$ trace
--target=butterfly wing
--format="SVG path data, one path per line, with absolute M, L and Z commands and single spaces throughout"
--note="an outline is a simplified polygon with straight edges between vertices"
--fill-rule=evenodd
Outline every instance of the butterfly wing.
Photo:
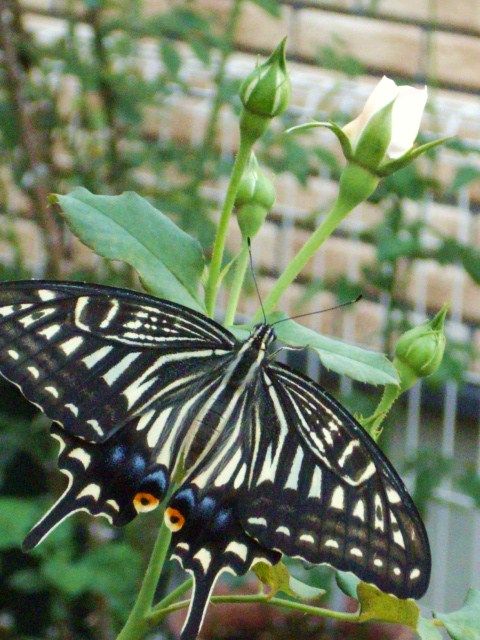
M 154 402 L 158 403 L 194 383 L 206 373 L 222 365 L 236 343 L 235 338 L 218 324 L 202 315 L 180 305 L 122 289 L 74 283 L 35 281 L 4 283 L 0 284 L 0 373 L 19 387 L 24 395 L 69 433 L 93 442 L 101 442 L 109 438 L 122 424 L 145 411 Z
M 194 584 L 190 606 L 180 640 L 194 640 L 200 630 L 210 595 L 219 576 L 224 572 L 243 576 L 257 561 L 273 564 L 279 561 L 282 554 L 259 543 L 246 533 L 241 525 L 236 511 L 238 498 L 244 485 L 251 456 L 252 435 L 248 427 L 255 396 L 253 385 L 246 385 L 233 394 L 223 378 L 218 387 L 218 395 L 212 394 L 213 403 L 204 417 L 213 436 L 209 445 L 202 447 L 203 452 L 192 465 L 188 474 L 178 491 L 173 495 L 166 512 L 167 523 L 174 532 L 172 538 L 172 557 L 178 560 L 182 567 L 192 575 Z M 199 449 L 193 440 L 191 450 Z M 200 432 L 196 437 L 203 439 Z
M 68 479 L 67 487 L 54 505 L 33 528 L 24 541 L 23 548 L 28 550 L 36 546 L 59 524 L 67 517 L 78 511 L 86 511 L 94 516 L 104 516 L 113 525 L 122 526 L 128 523 L 139 513 L 152 510 L 162 501 L 180 462 L 186 442 L 191 441 L 190 432 L 197 435 L 201 441 L 206 441 L 214 432 L 219 419 L 218 414 L 202 415 L 202 409 L 215 394 L 224 376 L 214 369 L 186 390 L 181 389 L 168 401 L 156 402 L 144 413 L 127 422 L 104 442 L 93 443 L 69 434 L 62 428 L 54 424 L 51 430 L 52 436 L 60 442 L 58 466 Z
M 338 569 L 352 571 L 364 581 L 371 582 L 383 590 L 404 598 L 422 596 L 428 587 L 431 561 L 427 536 L 421 519 L 402 482 L 391 465 L 376 445 L 351 415 L 315 383 L 277 363 L 264 368 L 258 409 L 254 413 L 254 430 L 257 444 L 249 475 L 249 485 L 237 507 L 244 530 L 261 544 L 315 564 L 327 563 Z

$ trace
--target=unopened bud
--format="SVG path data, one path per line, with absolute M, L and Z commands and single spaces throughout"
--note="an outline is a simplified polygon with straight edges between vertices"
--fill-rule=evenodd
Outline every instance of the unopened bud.
M 401 385 L 404 389 L 413 385 L 418 378 L 426 377 L 437 370 L 443 358 L 446 342 L 444 330 L 444 320 L 449 307 L 445 305 L 433 319 L 409 330 L 400 337 L 395 349 L 395 359 L 401 366 L 400 375 L 401 379 Z
M 245 110 L 241 120 L 241 128 L 244 133 L 251 133 L 254 137 L 258 137 L 266 127 L 270 119 L 279 115 L 284 112 L 288 105 L 291 93 L 291 86 L 286 67 L 285 49 L 286 39 L 284 39 L 265 62 L 254 69 L 243 82 L 240 89 L 240 97 Z
M 275 200 L 275 191 L 271 182 L 268 178 L 260 169 L 258 163 L 254 154 L 252 153 L 249 163 L 242 177 L 236 197 L 235 202 L 237 209 L 237 215 L 238 223 L 244 238 L 253 237 L 257 234 L 265 219 Z

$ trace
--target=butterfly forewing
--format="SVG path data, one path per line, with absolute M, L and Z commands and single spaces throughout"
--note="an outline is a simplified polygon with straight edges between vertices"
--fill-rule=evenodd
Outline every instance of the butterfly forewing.
M 150 404 L 177 392 L 179 388 L 191 385 L 227 359 L 236 341 L 231 334 L 201 315 L 188 309 L 144 295 L 107 287 L 62 283 L 35 282 L 3 283 L 0 288 L 0 373 L 20 387 L 24 395 L 69 432 L 93 442 L 103 441 L 133 416 L 145 411 Z

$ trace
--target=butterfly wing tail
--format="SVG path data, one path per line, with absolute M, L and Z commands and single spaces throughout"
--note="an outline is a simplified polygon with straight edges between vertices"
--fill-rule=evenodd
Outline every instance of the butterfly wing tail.
M 35 547 L 52 531 L 65 519 L 76 511 L 82 508 L 77 505 L 70 485 L 67 489 L 50 509 L 30 531 L 25 538 L 22 544 L 22 550 L 26 552 L 31 550 Z
M 216 582 L 221 572 L 214 574 L 207 574 L 207 576 L 198 577 L 192 572 L 194 579 L 194 584 L 192 592 L 190 604 L 185 622 L 180 635 L 180 640 L 196 640 L 202 626 L 205 616 L 208 604 Z

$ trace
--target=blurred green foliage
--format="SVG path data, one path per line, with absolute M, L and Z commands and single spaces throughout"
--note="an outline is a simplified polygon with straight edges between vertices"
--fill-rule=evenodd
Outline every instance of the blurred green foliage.
M 142 0 L 67 0 L 62 17 L 66 30 L 58 38 L 34 40 L 24 28 L 18 3 L 13 3 L 9 37 L 19 72 L 12 83 L 12 60 L 4 56 L 0 70 L 0 199 L 5 202 L 0 221 L 0 278 L 5 279 L 45 276 L 90 280 L 120 286 L 135 286 L 138 282 L 128 267 L 105 260 L 78 260 L 70 236 L 65 235 L 59 219 L 54 217 L 62 243 L 59 257 L 35 255 L 35 244 L 29 244 L 31 227 L 17 227 L 18 219 L 33 224 L 48 249 L 50 230 L 41 214 L 45 192 L 66 193 L 80 185 L 95 193 L 118 194 L 125 190 L 138 191 L 209 249 L 213 236 L 212 216 L 218 205 L 202 190 L 204 182 L 229 174 L 232 160 L 222 154 L 215 137 L 222 107 L 239 113 L 238 82 L 225 73 L 232 52 L 241 1 L 235 0 L 225 22 L 219 25 L 215 11 L 200 11 L 194 2 L 179 2 L 159 13 L 144 14 Z M 0 638 L 75 638 L 105 640 L 113 637 L 131 607 L 158 523 L 154 514 L 139 519 L 124 531 L 113 531 L 103 522 L 80 514 L 62 524 L 50 538 L 29 556 L 23 555 L 18 543 L 64 485 L 56 469 L 56 447 L 47 434 L 47 425 L 10 385 L 1 381 L 0 386 Z M 406 213 L 405 200 L 420 200 L 430 193 L 448 199 L 480 177 L 478 170 L 468 159 L 480 150 L 454 140 L 449 149 L 463 158 L 451 182 L 445 189 L 436 178 L 436 154 L 385 179 L 371 200 L 384 203 L 385 215 L 378 227 L 358 236 L 376 247 L 377 261 L 361 274 L 368 287 L 344 277 L 334 282 L 309 282 L 301 304 L 327 287 L 342 301 L 353 298 L 364 288 L 365 295 L 389 300 L 383 339 L 388 349 L 393 335 L 410 327 L 408 308 L 396 299 L 400 267 L 410 269 L 416 259 L 432 259 L 444 264 L 460 265 L 480 284 L 480 254 L 470 246 L 442 236 L 424 219 L 412 221 Z M 214 89 L 204 135 L 195 145 L 189 140 L 171 140 L 163 130 L 162 112 L 177 95 L 193 96 L 182 73 L 189 55 L 214 75 Z M 326 147 L 272 130 L 263 137 L 257 153 L 261 163 L 277 172 L 290 171 L 302 185 L 314 174 L 339 176 L 338 158 Z M 415 499 L 425 509 L 439 478 L 452 472 L 451 461 L 421 451 L 407 466 L 417 471 Z M 452 380 L 462 384 L 474 353 L 471 341 L 450 340 L 443 366 L 429 383 L 438 386 Z M 343 43 L 337 39 L 319 51 L 318 63 L 353 78 L 363 72 L 362 66 L 345 52 Z M 480 505 L 480 478 L 472 467 L 454 476 L 456 486 Z M 298 576 L 316 588 L 330 587 L 331 573 L 324 568 L 297 569 Z M 374 408 L 375 398 L 355 385 L 355 392 L 346 400 L 352 410 L 367 414 Z M 293 617 L 277 629 L 279 638 L 298 637 L 298 622 Z M 280 3 L 276 0 L 250 0 L 270 15 L 278 17 Z M 162 63 L 146 72 L 145 47 L 151 47 Z M 318 112 L 317 118 L 347 122 L 353 114 Z M 395 408 L 388 421 L 404 422 L 403 409 Z M 302 636 L 320 638 L 321 626 L 305 631 L 302 625 Z M 319 212 L 314 212 L 301 223 L 311 229 Z M 422 239 L 427 231 L 437 239 L 426 247 Z M 153 126 L 144 126 L 151 112 L 158 114 Z M 285 127 L 295 123 L 292 113 L 284 114 Z M 353 632 L 355 638 L 370 636 L 364 628 Z M 89 37 L 82 36 L 81 25 L 89 27 Z M 347 628 L 339 630 L 343 639 L 350 636 Z M 26 233 L 28 250 L 21 243 Z M 28 143 L 34 141 L 35 158 Z

